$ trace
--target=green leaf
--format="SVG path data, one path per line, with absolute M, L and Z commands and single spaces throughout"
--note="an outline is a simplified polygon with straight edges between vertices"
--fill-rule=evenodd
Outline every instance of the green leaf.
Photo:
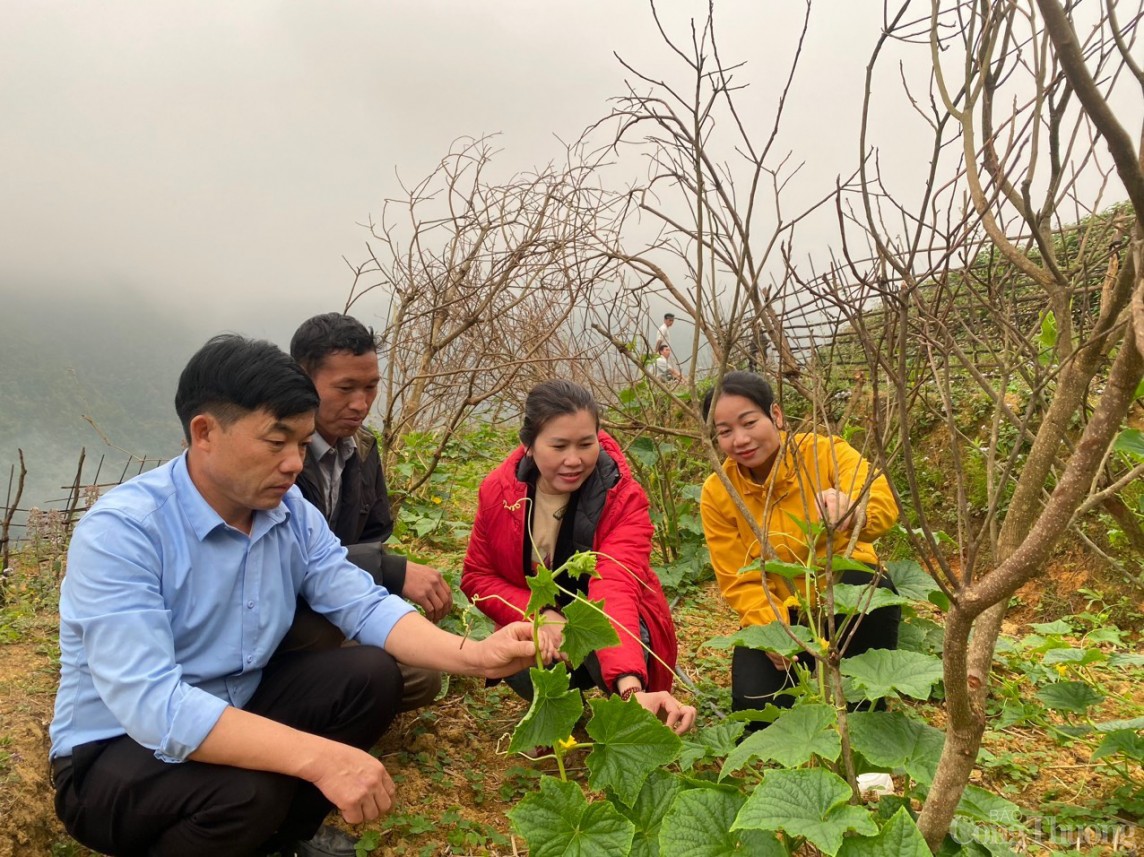
M 873 577 L 875 569 L 868 564 L 854 559 L 850 557 L 839 555 L 834 555 L 830 561 L 830 571 L 837 573 L 852 571 L 865 573 Z
M 630 857 L 656 857 L 660 854 L 659 837 L 662 822 L 676 797 L 684 788 L 682 780 L 678 777 L 661 770 L 656 770 L 649 775 L 634 803 L 630 808 L 618 800 L 613 802 L 619 812 L 634 824 L 635 830 Z
M 876 836 L 865 838 L 854 837 L 844 840 L 838 857 L 931 857 L 931 853 L 918 827 L 905 808 L 901 806 Z
M 531 591 L 531 596 L 526 608 L 527 616 L 532 617 L 545 608 L 556 604 L 559 591 L 553 577 L 553 573 L 541 564 L 537 564 L 535 574 L 527 578 L 526 581 Z
M 587 727 L 588 734 L 596 743 L 587 760 L 590 773 L 589 784 L 596 789 L 612 789 L 625 804 L 632 805 L 649 773 L 676 760 L 682 749 L 682 740 L 634 700 L 625 702 L 615 695 L 607 699 L 594 699 L 591 704 L 593 715 Z
M 589 803 L 578 784 L 545 777 L 541 780 L 539 793 L 531 795 L 507 813 L 520 834 L 527 841 L 531 857 L 610 857 L 628 853 L 631 847 L 635 828 L 632 822 L 620 815 L 612 804 L 605 801 Z
M 898 649 L 913 651 L 929 654 L 940 654 L 944 643 L 944 630 L 942 626 L 930 620 L 916 616 L 904 619 L 899 628 Z M 1000 637 L 999 644 L 1005 639 Z
M 887 573 L 899 594 L 916 601 L 935 603 L 948 610 L 948 600 L 935 581 L 919 563 L 913 560 L 897 560 L 886 563 Z M 934 600 L 939 597 L 945 606 Z
M 1112 755 L 1122 755 L 1139 763 L 1144 761 L 1144 737 L 1134 730 L 1117 730 L 1106 735 L 1091 757 L 1093 761 Z
M 840 666 L 841 673 L 852 678 L 855 686 L 867 700 L 875 700 L 900 693 L 921 700 L 927 699 L 934 684 L 943 677 L 942 662 L 936 657 L 915 652 L 893 650 L 871 649 L 861 654 L 843 659 Z
M 660 457 L 656 444 L 649 437 L 640 436 L 625 449 L 627 457 L 636 459 L 645 469 L 651 469 L 656 465 Z
M 804 650 L 787 633 L 788 629 L 796 637 L 809 645 L 814 641 L 809 629 L 802 625 L 794 625 L 788 626 L 778 620 L 764 625 L 752 625 L 741 629 L 733 635 L 713 638 L 707 644 L 713 648 L 726 649 L 735 646 L 774 652 L 790 657 Z
M 567 621 L 563 629 L 563 640 L 562 649 L 568 656 L 573 669 L 578 668 L 586 657 L 593 652 L 618 645 L 620 641 L 618 635 L 604 612 L 605 608 L 604 600 L 589 602 L 599 607 L 599 611 L 579 599 L 568 603 L 563 612 Z
M 1054 312 L 1048 309 L 1042 318 L 1038 338 L 1038 343 L 1042 352 L 1039 357 L 1040 363 L 1045 366 L 1052 362 L 1052 352 L 1057 342 L 1058 336 L 1058 328 Z
M 1022 814 L 1021 808 L 1011 802 L 977 786 L 967 785 L 956 810 L 957 815 L 977 821 L 1014 829 L 1019 827 Z
M 561 662 L 550 669 L 531 668 L 530 673 L 534 690 L 533 700 L 527 713 L 514 730 L 509 747 L 510 752 L 526 751 L 539 746 L 550 746 L 569 736 L 583 712 L 583 704 L 579 691 L 569 690 L 569 676 L 565 664 Z
M 1095 728 L 1097 732 L 1106 733 L 1116 731 L 1123 729 L 1138 730 L 1144 729 L 1144 716 L 1131 719 L 1119 719 L 1095 724 Z
M 823 704 L 803 704 L 790 709 L 765 729 L 751 735 L 729 754 L 720 773 L 721 780 L 755 759 L 774 760 L 787 769 L 806 763 L 815 755 L 829 761 L 837 761 L 841 751 L 840 737 L 837 731 L 837 718 L 833 707 Z
M 940 730 L 898 712 L 855 712 L 848 719 L 852 747 L 874 766 L 891 770 L 903 770 L 917 782 L 927 786 L 932 783 L 944 744 L 944 735 Z
M 589 551 L 578 551 L 571 556 L 560 568 L 557 573 L 562 573 L 574 578 L 585 576 L 596 578 L 600 576 L 596 569 L 597 561 L 596 553 Z
M 834 584 L 833 589 L 835 614 L 849 615 L 861 612 L 865 613 L 881 607 L 908 604 L 912 600 L 886 588 L 847 584 Z
M 1073 633 L 1073 627 L 1063 620 L 1059 619 L 1049 623 L 1033 623 L 1029 626 L 1038 634 L 1045 635 L 1065 635 Z
M 771 831 L 745 830 L 732 831 L 731 826 L 746 799 L 739 792 L 720 789 L 698 788 L 684 792 L 677 798 L 664 819 L 660 834 L 660 857 L 741 857 L 748 854 L 754 857 L 786 857 L 787 851 Z
M 692 739 L 683 739 L 683 748 L 680 758 L 681 769 L 689 771 L 697 761 L 709 758 L 725 757 L 734 750 L 745 728 L 745 723 L 738 721 L 724 721 L 712 726 L 698 730 Z
M 791 563 L 778 560 L 769 560 L 762 565 L 767 574 L 775 574 L 788 579 L 793 579 L 805 576 L 809 570 L 806 566 L 796 563 Z
M 837 854 L 846 832 L 854 831 L 862 835 L 872 835 L 878 832 L 878 827 L 865 808 L 847 805 L 852 790 L 840 777 L 821 768 L 771 771 L 751 794 L 732 825 L 732 830 L 751 829 L 782 831 L 791 836 L 803 837 L 829 855 Z
M 1114 450 L 1136 458 L 1144 458 L 1144 431 L 1133 428 L 1126 428 L 1119 433 L 1113 443 Z
M 1086 682 L 1080 681 L 1066 681 L 1048 685 L 1040 689 L 1036 694 L 1037 698 L 1047 707 L 1054 710 L 1075 713 L 1082 713 L 1092 706 L 1101 702 L 1105 697 Z
M 1083 649 L 1062 647 L 1052 649 L 1047 652 L 1042 662 L 1046 667 L 1060 663 L 1071 664 L 1082 666 L 1107 660 L 1107 655 L 1099 649 Z

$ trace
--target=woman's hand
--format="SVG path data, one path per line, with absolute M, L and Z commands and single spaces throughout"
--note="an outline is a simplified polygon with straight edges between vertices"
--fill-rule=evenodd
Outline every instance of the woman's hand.
M 642 692 L 638 691 L 632 696 L 640 705 L 654 715 L 677 734 L 682 734 L 691 729 L 695 721 L 697 714 L 696 707 L 680 703 L 668 691 L 650 692 Z
M 795 661 L 777 653 L 773 652 L 764 652 L 775 668 L 781 671 L 789 671 L 793 666 Z
M 538 631 L 538 643 L 542 659 L 546 664 L 559 660 L 566 660 L 566 655 L 561 650 L 563 639 L 563 628 L 566 621 L 565 616 L 554 610 L 544 610 L 541 614 L 542 621 Z
M 818 493 L 816 497 L 817 505 L 823 522 L 843 531 L 849 531 L 854 528 L 858 515 L 855 507 L 849 495 L 837 489 L 830 488 Z

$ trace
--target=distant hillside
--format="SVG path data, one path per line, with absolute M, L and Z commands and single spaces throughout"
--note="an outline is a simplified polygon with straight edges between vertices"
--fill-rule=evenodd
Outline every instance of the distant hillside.
M 86 447 L 91 468 L 102 454 L 107 456 L 104 475 L 119 474 L 128 456 L 114 446 L 138 455 L 169 457 L 179 451 L 181 434 L 173 406 L 174 389 L 183 364 L 205 338 L 191 332 L 185 324 L 146 305 L 123 299 L 84 298 L 67 300 L 45 300 L 43 295 L 22 294 L 4 298 L 4 324 L 0 336 L 0 506 L 7 492 L 9 466 L 17 462 L 17 448 L 23 448 L 29 474 L 22 507 L 61 497 L 60 486 L 72 481 L 80 449 Z M 109 446 L 83 417 L 90 417 L 113 446 Z M 89 479 L 95 474 L 93 469 L 84 472 Z

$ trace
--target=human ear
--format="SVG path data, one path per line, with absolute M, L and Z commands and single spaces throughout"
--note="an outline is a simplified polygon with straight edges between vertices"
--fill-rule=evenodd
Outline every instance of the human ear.
M 209 447 L 213 434 L 217 427 L 217 422 L 209 414 L 201 413 L 193 417 L 189 423 L 190 435 L 189 447 L 194 448 Z
M 771 409 L 771 418 L 777 429 L 784 429 L 784 419 L 780 405 L 774 404 Z

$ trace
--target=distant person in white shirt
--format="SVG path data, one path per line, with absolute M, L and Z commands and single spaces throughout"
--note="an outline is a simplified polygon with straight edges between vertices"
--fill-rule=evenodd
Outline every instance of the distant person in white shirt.
M 657 349 L 658 356 L 655 363 L 656 371 L 661 380 L 668 381 L 678 382 L 682 380 L 681 373 L 674 363 L 670 345 L 664 343 L 659 345 Z
M 654 349 L 658 353 L 661 345 L 670 345 L 669 330 L 674 323 L 675 317 L 673 313 L 669 312 L 664 315 L 663 323 L 658 329 Z

